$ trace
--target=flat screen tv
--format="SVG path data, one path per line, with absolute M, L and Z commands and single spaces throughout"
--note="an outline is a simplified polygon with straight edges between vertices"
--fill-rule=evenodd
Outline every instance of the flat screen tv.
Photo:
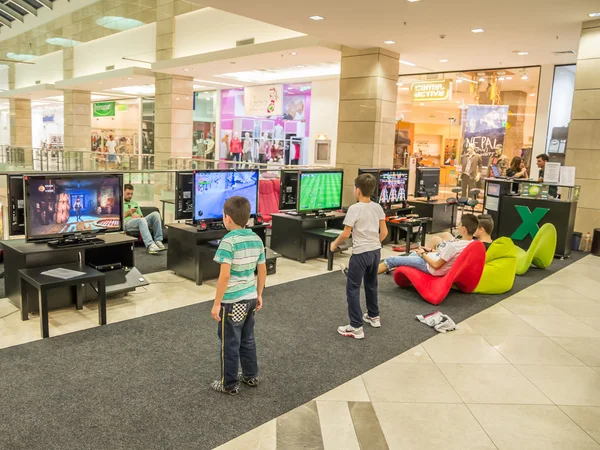
M 175 198 L 175 220 L 189 220 L 193 219 L 194 208 L 193 203 L 194 179 L 194 172 L 178 172 L 176 177 Z
M 235 171 L 221 170 L 209 170 L 207 171 L 198 171 L 194 172 L 194 221 L 218 222 L 223 220 L 223 207 L 226 200 L 234 196 L 241 196 L 245 197 L 249 200 L 251 207 L 251 217 L 255 217 L 257 213 L 259 170 L 239 170 Z
M 123 230 L 122 209 L 123 176 L 119 174 L 87 174 L 51 175 L 28 175 L 24 177 L 26 221 L 26 241 L 43 241 L 71 236 L 93 235 L 108 232 L 119 232 Z
M 23 175 L 8 175 L 8 194 L 9 218 L 10 222 L 9 231 L 10 236 L 25 235 L 25 209 L 24 200 Z
M 408 178 L 409 174 L 408 170 L 388 170 L 388 171 L 379 171 L 378 190 L 377 189 L 379 204 L 399 204 L 404 202 L 407 200 Z
M 312 171 L 299 171 L 299 190 L 297 212 L 303 214 L 328 210 L 339 210 L 342 206 L 343 170 L 332 170 Z
M 440 174 L 440 168 L 428 168 L 420 167 L 417 168 L 416 177 L 415 190 L 414 197 L 427 197 L 428 201 L 431 197 L 435 197 L 439 194 Z
M 297 210 L 298 192 L 298 186 L 299 170 L 282 170 L 280 174 L 280 196 L 279 209 L 280 211 L 291 210 Z

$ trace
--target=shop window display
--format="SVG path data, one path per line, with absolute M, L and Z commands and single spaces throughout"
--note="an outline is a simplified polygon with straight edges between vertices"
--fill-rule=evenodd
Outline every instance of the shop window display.
M 311 94 L 311 83 L 304 84 L 289 84 L 283 85 L 283 113 L 279 115 L 274 115 L 262 117 L 250 117 L 245 115 L 244 98 L 244 89 L 234 89 L 222 91 L 221 122 L 221 135 L 219 144 L 219 158 L 224 159 L 237 158 L 237 143 L 233 152 L 231 145 L 233 137 L 237 134 L 242 144 L 241 160 L 247 162 L 269 163 L 285 165 L 308 164 L 308 146 Z
M 217 96 L 215 91 L 194 92 L 193 123 L 193 137 L 192 152 L 193 156 L 209 159 L 215 159 L 215 150 L 216 144 L 215 140 L 216 130 L 216 102 Z
M 440 196 L 449 196 L 451 188 L 461 185 L 464 189 L 481 188 L 484 178 L 492 173 L 491 167 L 495 165 L 504 176 L 512 158 L 519 156 L 529 165 L 531 157 L 540 71 L 540 67 L 528 67 L 400 76 L 398 83 L 396 142 L 394 164 L 395 168 L 408 167 L 408 158 L 414 157 L 420 167 L 438 167 L 442 170 Z

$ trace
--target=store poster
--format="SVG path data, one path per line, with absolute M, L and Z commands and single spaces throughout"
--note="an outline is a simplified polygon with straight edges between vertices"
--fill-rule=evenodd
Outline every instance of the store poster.
M 488 165 L 489 159 L 495 152 L 496 148 L 503 148 L 506 131 L 506 127 L 508 116 L 508 106 L 494 105 L 469 105 L 466 113 L 463 152 L 467 150 L 470 146 L 474 147 L 476 153 L 482 156 L 484 166 Z
M 283 115 L 283 93 L 284 89 L 281 83 L 276 85 L 272 85 L 248 87 L 244 88 L 244 101 L 245 115 L 255 117 L 264 117 L 279 116 Z

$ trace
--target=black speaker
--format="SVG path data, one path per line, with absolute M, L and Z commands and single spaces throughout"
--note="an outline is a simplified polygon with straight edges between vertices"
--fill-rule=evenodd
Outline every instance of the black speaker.
M 262 225 L 264 222 L 264 220 L 261 213 L 257 213 L 256 218 L 256 222 L 258 225 Z

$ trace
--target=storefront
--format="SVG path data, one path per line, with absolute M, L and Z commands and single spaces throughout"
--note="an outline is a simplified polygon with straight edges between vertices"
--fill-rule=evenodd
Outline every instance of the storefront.
M 459 185 L 482 187 L 482 179 L 488 175 L 490 165 L 496 165 L 505 173 L 514 157 L 520 157 L 528 165 L 531 158 L 537 103 L 540 68 L 534 67 L 485 70 L 403 76 L 399 77 L 398 88 L 396 145 L 394 163 L 395 167 L 406 167 L 409 157 L 414 156 L 419 166 L 441 168 L 441 185 L 440 194 L 449 194 L 450 188 Z M 462 174 L 462 169 L 468 165 L 468 173 Z M 471 151 L 475 158 L 468 157 Z
M 110 101 L 93 103 L 92 112 L 91 149 L 95 152 L 107 152 L 106 142 L 112 136 L 116 142 L 116 153 L 123 155 L 134 155 L 140 153 L 140 136 L 141 122 L 140 99 L 129 99 L 131 100 Z
M 294 165 L 308 165 L 308 144 L 310 133 L 311 83 L 304 83 L 254 87 L 225 90 L 221 92 L 221 130 L 219 138 L 219 157 L 223 159 L 235 157 L 238 144 L 236 140 L 240 140 L 242 151 L 240 158 L 247 161 L 255 161 Z M 231 146 L 232 141 L 236 142 L 233 153 Z
M 216 91 L 203 91 L 194 93 L 193 122 L 193 142 L 192 155 L 209 159 L 215 159 L 215 149 L 216 145 L 215 141 L 216 131 L 216 104 L 218 96 Z

